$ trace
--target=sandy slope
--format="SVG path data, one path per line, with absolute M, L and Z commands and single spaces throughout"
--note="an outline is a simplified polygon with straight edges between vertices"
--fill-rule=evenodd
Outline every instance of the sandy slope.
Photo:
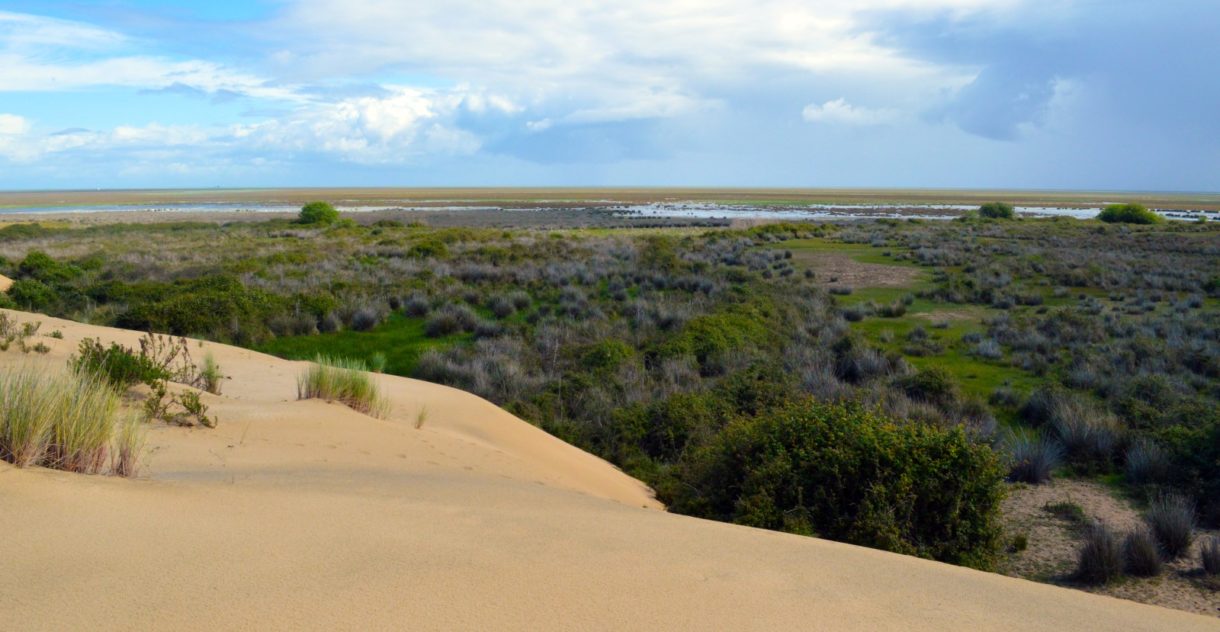
M 12 285 L 13 281 L 4 275 L 0 275 L 0 292 L 4 292 L 8 290 Z
M 566 445 L 474 396 L 431 384 L 382 376 L 395 404 L 390 420 L 374 420 L 329 403 L 295 400 L 294 378 L 301 365 L 221 345 L 208 345 L 228 375 L 222 397 L 204 397 L 221 419 L 217 430 L 153 427 L 145 470 L 138 481 L 0 466 L 0 599 L 11 629 L 267 629 L 334 628 L 411 629 L 924 629 L 1217 630 L 1213 619 L 835 543 L 665 514 L 642 485 L 602 461 Z M 46 356 L 0 353 L 0 362 L 63 362 L 83 335 L 134 343 L 138 334 L 19 314 L 65 334 Z M 428 410 L 422 428 L 414 428 L 420 408 Z

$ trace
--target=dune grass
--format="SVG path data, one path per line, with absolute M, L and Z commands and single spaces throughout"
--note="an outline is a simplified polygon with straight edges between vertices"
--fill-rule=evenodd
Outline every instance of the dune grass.
M 361 360 L 324 356 L 318 355 L 313 363 L 298 379 L 298 399 L 316 398 L 337 401 L 359 412 L 383 419 L 389 411 L 389 403 L 382 395 L 378 387 L 369 374 L 367 365 Z
M 103 473 L 109 461 L 112 473 L 123 476 L 132 476 L 143 446 L 143 428 L 121 414 L 119 398 L 105 381 L 93 375 L 72 371 L 49 371 L 26 365 L 0 372 L 0 458 L 19 466 L 41 465 L 56 469 L 90 474 Z
M 50 430 L 60 407 L 52 381 L 46 373 L 27 365 L 0 374 L 0 458 L 21 467 L 39 462 L 45 451 Z

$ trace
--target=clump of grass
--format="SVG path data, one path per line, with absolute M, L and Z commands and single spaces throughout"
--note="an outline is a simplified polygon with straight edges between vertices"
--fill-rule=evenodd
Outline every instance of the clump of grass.
M 48 435 L 59 408 L 54 385 L 47 374 L 30 366 L 23 366 L 0 375 L 0 458 L 21 467 L 33 464 L 40 460 L 45 449 Z
M 1205 573 L 1209 575 L 1220 575 L 1220 537 L 1213 536 L 1207 539 L 1203 544 L 1201 548 L 1201 561 Z
M 1123 551 L 1117 536 L 1105 523 L 1098 522 L 1091 525 L 1085 533 L 1084 542 L 1079 551 L 1077 567 L 1075 573 L 1075 579 L 1084 583 L 1097 585 L 1107 583 L 1121 576 L 1123 565 Z
M 1176 559 L 1187 553 L 1193 540 L 1193 533 L 1195 518 L 1193 505 L 1183 496 L 1167 494 L 1153 500 L 1146 514 L 1145 518 L 1161 548 L 1170 559 Z
M 47 464 L 57 469 L 91 474 L 101 472 L 105 464 L 113 433 L 118 422 L 119 398 L 109 384 L 98 376 L 86 373 L 71 372 L 59 385 L 62 389 L 58 395 L 60 406 L 57 417 L 52 424 L 45 459 Z
M 112 454 L 111 470 L 115 475 L 127 477 L 131 477 L 137 475 L 139 464 L 139 457 L 143 451 L 145 443 L 145 427 L 139 418 L 133 415 L 127 415 L 116 432 Z
M 1158 546 L 1155 537 L 1148 528 L 1140 528 L 1128 534 L 1124 540 L 1123 546 L 1127 572 L 1132 575 L 1140 577 L 1152 577 L 1160 574 L 1163 569 L 1163 564 Z
M 1136 485 L 1163 482 L 1168 477 L 1170 468 L 1170 459 L 1166 451 L 1155 443 L 1146 439 L 1139 439 L 1127 451 L 1125 457 L 1125 470 L 1127 481 Z
M 1074 462 L 1085 464 L 1105 463 L 1109 460 L 1119 440 L 1119 425 L 1115 418 L 1107 412 L 1098 409 L 1081 398 L 1064 398 L 1059 400 L 1053 408 L 1051 423 L 1056 434 L 1065 447 L 1068 454 Z
M 318 398 L 337 401 L 357 411 L 376 417 L 384 417 L 388 410 L 388 403 L 381 394 L 379 389 L 367 372 L 367 367 L 363 361 L 350 359 L 318 356 L 313 364 L 298 379 L 298 399 Z
M 57 469 L 91 474 L 103 471 L 111 454 L 111 443 L 121 422 L 119 411 L 119 397 L 102 377 L 89 373 L 73 371 L 48 371 L 27 366 L 0 372 L 0 458 L 19 466 L 42 465 Z M 134 464 L 144 446 L 137 428 L 120 428 L 118 434 L 119 441 L 115 449 L 114 473 L 125 476 L 134 474 Z
M 369 364 L 370 370 L 376 373 L 384 373 L 388 361 L 386 355 L 382 352 L 376 352 L 370 357 Z
M 219 367 L 211 353 L 207 353 L 204 358 L 202 366 L 199 371 L 199 383 L 202 389 L 213 394 L 220 394 L 221 390 L 221 383 L 224 378 Z
M 1061 463 L 1063 456 L 1063 448 L 1058 442 L 1039 433 L 1012 432 L 1004 443 L 1011 460 L 1009 480 L 1034 484 L 1041 484 L 1049 481 L 1055 468 Z

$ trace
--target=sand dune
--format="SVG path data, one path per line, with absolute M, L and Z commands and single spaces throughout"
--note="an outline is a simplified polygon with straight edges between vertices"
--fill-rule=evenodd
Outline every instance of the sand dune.
M 136 481 L 0 465 L 0 597 L 10 629 L 334 629 L 918 629 L 1217 630 L 1218 620 L 830 542 L 665 514 L 646 487 L 603 461 L 555 439 L 479 398 L 446 387 L 390 376 L 378 377 L 394 403 L 390 417 L 379 421 L 323 401 L 295 401 L 296 363 L 209 342 L 228 379 L 220 396 L 203 396 L 221 422 L 216 430 L 152 426 L 143 472 Z M 62 364 L 83 336 L 134 344 L 139 334 L 11 312 L 65 334 L 45 356 L 0 353 L 0 365 L 28 361 Z

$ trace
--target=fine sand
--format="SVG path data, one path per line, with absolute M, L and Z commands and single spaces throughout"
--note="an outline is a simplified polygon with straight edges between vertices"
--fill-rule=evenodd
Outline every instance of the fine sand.
M 475 396 L 441 386 L 386 375 L 378 378 L 394 403 L 390 417 L 379 421 L 323 401 L 295 401 L 295 377 L 304 365 L 222 345 L 190 343 L 196 358 L 211 350 L 227 376 L 221 396 L 203 395 L 220 422 L 215 430 L 150 425 L 149 450 L 137 480 L 11 467 L 0 462 L 0 597 L 7 629 L 553 629 L 1116 630 L 1218 630 L 1216 619 L 825 541 L 665 514 L 646 487 L 605 462 L 567 445 Z M 0 353 L 0 367 L 22 362 L 62 364 L 84 336 L 134 345 L 139 334 L 12 312 L 19 320 L 42 320 L 42 334 L 60 330 L 64 339 L 44 338 L 48 354 Z

